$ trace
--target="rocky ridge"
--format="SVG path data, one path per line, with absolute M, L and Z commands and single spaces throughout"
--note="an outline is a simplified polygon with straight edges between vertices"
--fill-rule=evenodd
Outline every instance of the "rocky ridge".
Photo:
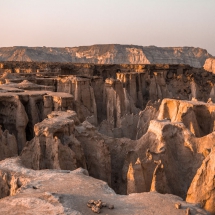
M 61 62 L 84 63 L 107 64 L 158 64 L 162 63 L 169 64 L 188 64 L 193 67 L 202 67 L 204 64 L 206 59 L 212 56 L 205 50 L 200 48 L 188 47 L 166 47 L 146 46 L 128 45 L 110 44 L 105 45 L 94 45 L 90 46 L 70 47 L 61 48 L 47 47 L 22 47 L 17 46 L 13 47 L 8 47 L 0 48 L 0 61 L 32 61 Z

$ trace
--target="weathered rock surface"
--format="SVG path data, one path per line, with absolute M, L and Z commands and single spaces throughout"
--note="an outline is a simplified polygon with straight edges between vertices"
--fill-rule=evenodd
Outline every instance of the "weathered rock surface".
M 201 206 L 212 214 L 215 214 L 215 148 L 211 149 L 213 150 L 208 150 L 209 155 L 207 155 L 201 166 L 198 170 L 194 178 L 188 191 L 186 201 L 195 203 L 197 202 L 201 204 Z
M 145 214 L 149 215 L 154 214 L 167 215 L 165 214 L 180 215 L 184 215 L 187 208 L 190 208 L 191 213 L 198 215 L 208 213 L 196 205 L 187 203 L 177 196 L 167 194 L 163 195 L 155 192 L 136 194 L 125 196 L 117 195 L 105 182 L 89 177 L 87 171 L 82 169 L 78 169 L 74 171 L 52 170 L 46 170 L 36 171 L 27 169 L 22 167 L 18 158 L 12 158 L 0 162 L 0 185 L 2 185 L 3 181 L 8 182 L 8 179 L 13 177 L 15 182 L 14 185 L 18 182 L 19 188 L 9 196 L 0 200 L 0 213 L 10 215 L 21 214 L 25 215 L 29 214 L 36 215 L 56 214 L 69 215 L 94 214 L 86 205 L 90 199 L 100 199 L 106 203 L 114 205 L 114 209 L 102 208 L 101 210 L 101 214 L 119 215 L 123 214 L 128 215 Z M 181 210 L 175 210 L 175 203 L 177 202 L 181 204 Z M 7 174 L 7 179 L 2 177 L 2 173 Z
M 104 120 L 101 124 L 99 129 L 101 133 L 108 134 L 108 136 L 119 137 L 128 137 L 134 139 L 136 135 L 136 130 L 138 117 L 136 116 L 139 112 L 140 110 L 135 106 L 134 102 L 131 97 L 123 86 L 123 83 L 121 82 L 117 79 L 106 79 L 104 87 L 103 98 L 103 111 L 106 116 L 106 120 Z
M 2 127 L 3 130 L 7 130 L 12 134 L 16 136 L 18 147 L 19 153 L 21 150 L 24 146 L 26 142 L 26 135 L 25 130 L 28 123 L 28 117 L 25 110 L 24 106 L 20 100 L 18 96 L 14 95 L 14 93 L 3 93 L 0 97 L 0 113 L 1 117 L 0 118 L 0 123 Z
M 140 139 L 147 131 L 151 120 L 153 120 L 157 119 L 159 113 L 160 101 L 154 103 L 150 102 L 147 104 L 145 109 L 139 113 L 136 136 L 136 139 Z
M 31 82 L 27 80 L 25 80 L 19 83 L 16 83 L 10 82 L 10 78 L 8 81 L 6 78 L 6 84 L 3 85 L 3 89 L 7 90 L 7 88 L 9 88 L 8 91 L 11 88 L 16 88 L 25 90 L 36 91 L 54 91 L 54 87 L 52 86 L 39 85 Z
M 0 127 L 0 160 L 3 160 L 9 157 L 13 157 L 18 155 L 18 151 L 16 139 L 14 135 L 12 135 L 6 130 L 5 129 L 4 133 Z
M 213 103 L 208 103 L 200 102 L 195 100 L 191 101 L 187 101 L 168 99 L 163 99 L 162 103 L 160 107 L 159 112 L 158 119 L 170 119 L 172 123 L 173 122 L 183 122 L 184 125 L 197 137 L 205 136 L 206 135 L 214 131 L 215 131 L 215 104 Z
M 95 125 L 97 125 L 97 108 L 93 89 L 90 83 L 92 81 L 88 78 L 85 78 L 73 76 L 68 76 L 70 77 L 58 78 L 57 91 L 60 92 L 64 92 L 72 94 L 74 97 L 74 109 L 77 113 L 80 120 L 83 121 L 88 117 L 90 116 L 91 118 L 91 122 Z
M 41 121 L 46 118 L 48 114 L 52 112 L 52 110 L 60 111 L 68 110 L 72 109 L 73 105 L 73 96 L 70 94 L 58 92 L 44 91 L 26 91 L 16 88 L 12 88 L 2 87 L 4 88 L 2 92 L 0 92 L 0 123 L 4 131 L 6 129 L 12 134 L 16 136 L 18 147 L 19 154 L 25 145 L 26 140 L 31 140 L 34 136 L 33 129 L 35 124 Z M 17 89 L 17 91 L 13 91 Z
M 194 177 L 204 158 L 202 154 L 206 148 L 211 149 L 214 145 L 214 141 L 210 141 L 215 138 L 214 132 L 202 138 L 196 138 L 183 124 L 178 122 L 172 123 L 167 120 L 160 121 L 156 120 L 151 120 L 147 133 L 140 138 L 136 143 L 133 149 L 129 151 L 124 163 L 123 170 L 124 180 L 128 180 L 125 184 L 119 183 L 122 187 L 127 185 L 127 193 L 143 192 L 147 192 L 151 190 L 155 190 L 161 193 L 171 193 L 185 198 L 188 189 Z
M 87 121 L 80 123 L 76 113 L 73 111 L 62 112 L 64 111 L 55 111 L 48 115 L 48 119 L 46 119 L 41 122 L 36 124 L 34 128 L 35 136 L 31 141 L 27 143 L 20 156 L 22 161 L 25 166 L 36 170 L 43 169 L 58 169 L 73 170 L 79 168 L 77 167 L 87 168 L 91 176 L 105 181 L 111 184 L 111 162 L 109 149 L 107 145 L 105 144 L 104 139 L 100 133 Z
M 210 72 L 215 73 L 215 58 L 214 57 L 212 58 L 213 57 L 206 59 L 204 66 L 204 69 Z
M 37 123 L 34 128 L 35 137 L 31 141 L 27 143 L 20 156 L 23 163 L 26 167 L 31 168 L 36 170 L 43 169 L 59 169 L 72 170 L 76 169 L 80 167 L 86 168 L 85 158 L 84 156 L 82 147 L 79 141 L 75 138 L 74 134 L 74 130 L 75 124 L 79 124 L 79 121 L 75 112 L 73 111 L 64 112 L 60 112 L 56 111 L 48 115 L 48 119 L 43 120 L 41 123 Z
M 0 61 L 21 61 L 62 62 L 85 63 L 111 64 L 115 63 L 120 64 L 146 64 L 155 63 L 178 64 L 188 64 L 194 67 L 203 67 L 205 60 L 212 56 L 205 50 L 200 48 L 188 47 L 167 47 L 163 48 L 154 46 L 142 47 L 144 46 L 126 45 L 111 44 L 109 45 L 98 45 L 88 46 L 59 48 L 43 47 L 16 47 L 0 48 Z
M 84 121 L 84 122 L 80 124 L 75 127 L 75 136 L 79 141 L 81 144 L 83 148 L 86 161 L 87 169 L 89 172 L 90 176 L 106 181 L 110 186 L 112 181 L 111 177 L 112 175 L 111 160 L 111 156 L 109 147 L 106 143 L 106 139 L 108 142 L 108 140 L 112 142 L 114 141 L 114 139 L 107 137 L 104 136 L 98 132 L 96 128 L 87 121 Z

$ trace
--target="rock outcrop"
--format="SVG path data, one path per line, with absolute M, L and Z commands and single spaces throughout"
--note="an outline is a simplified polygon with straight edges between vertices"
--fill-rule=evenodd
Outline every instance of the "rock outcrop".
M 59 111 L 71 110 L 73 105 L 73 96 L 70 94 L 58 92 L 44 91 L 24 91 L 17 88 L 13 88 L 14 90 L 19 89 L 15 92 L 9 88 L 5 87 L 1 93 L 0 91 L 0 123 L 4 131 L 6 129 L 12 134 L 16 136 L 18 147 L 19 154 L 25 145 L 26 140 L 31 140 L 34 136 L 33 129 L 35 124 L 41 121 L 46 118 L 48 114 L 52 112 L 52 110 Z
M 0 127 L 0 160 L 3 160 L 10 157 L 14 157 L 18 155 L 18 151 L 16 139 L 14 135 L 12 135 L 6 130 L 5 129 L 4 133 Z
M 79 167 L 86 168 L 85 158 L 83 152 L 80 142 L 75 138 L 74 133 L 75 124 L 79 124 L 79 119 L 74 111 L 62 112 L 55 111 L 48 115 L 48 119 L 46 119 L 40 123 L 37 123 L 34 128 L 35 136 L 31 141 L 27 143 L 20 156 L 23 163 L 26 167 L 31 168 L 36 170 L 45 169 L 58 169 L 73 170 Z
M 186 200 L 187 202 L 196 203 L 200 203 L 202 207 L 203 208 L 210 212 L 211 214 L 215 214 L 215 182 L 214 184 L 215 178 L 215 148 L 211 149 L 208 149 L 208 154 L 203 162 L 201 166 L 198 170 L 194 178 L 188 191 Z
M 27 143 L 20 156 L 23 164 L 27 167 L 37 170 L 44 169 L 58 169 L 73 170 L 80 167 L 87 168 L 91 176 L 105 181 L 111 184 L 111 165 L 110 154 L 108 146 L 105 144 L 104 139 L 98 131 L 87 121 L 80 123 L 76 113 L 73 111 L 61 112 L 63 111 L 55 111 L 48 115 L 48 118 L 39 123 L 34 126 L 35 137 L 31 141 Z
M 143 47 L 145 46 L 127 45 L 112 44 L 108 45 L 99 45 L 87 46 L 59 48 L 45 47 L 16 47 L 0 48 L 0 61 L 19 61 L 62 62 L 85 63 L 108 64 L 153 64 L 157 63 L 174 64 L 188 64 L 194 67 L 202 67 L 204 64 L 206 59 L 212 56 L 205 50 L 200 48 L 188 47 L 163 47 L 149 46 Z
M 101 209 L 101 214 L 119 215 L 123 214 L 127 215 L 144 214 L 157 214 L 164 215 L 168 214 L 177 215 L 185 214 L 188 207 L 192 214 L 207 215 L 208 213 L 194 204 L 188 204 L 179 197 L 172 195 L 163 195 L 155 192 L 134 194 L 126 196 L 117 195 L 106 183 L 88 176 L 88 172 L 85 170 L 80 168 L 74 171 L 56 170 L 48 170 L 36 171 L 24 168 L 17 157 L 12 159 L 7 159 L 0 162 L 0 186 L 4 186 L 4 182 L 8 183 L 10 182 L 9 178 L 14 178 L 15 183 L 11 183 L 14 185 L 18 185 L 19 188 L 14 191 L 11 195 L 0 200 L 0 214 L 6 214 L 10 215 L 19 214 L 28 215 L 26 214 L 39 215 L 53 214 L 72 215 L 93 214 L 87 206 L 87 202 L 92 199 L 100 199 L 110 205 L 114 205 L 114 210 L 109 210 L 107 206 Z M 175 210 L 175 204 L 176 202 L 181 204 L 181 210 Z M 7 174 L 7 179 L 2 176 Z M 8 196 L 11 192 L 7 192 Z
M 0 113 L 1 117 L 0 118 L 0 123 L 2 127 L 3 130 L 8 130 L 11 134 L 15 135 L 17 140 L 18 146 L 18 151 L 20 152 L 24 146 L 26 142 L 26 134 L 25 130 L 28 123 L 28 117 L 25 110 L 24 106 L 20 100 L 18 96 L 17 96 L 12 93 L 3 93 L 0 97 Z
M 159 112 L 158 119 L 170 119 L 172 123 L 173 122 L 183 122 L 184 125 L 197 137 L 205 136 L 206 135 L 214 131 L 215 131 L 215 104 L 213 103 L 205 103 L 194 100 L 195 101 L 187 101 L 168 99 L 164 99 L 160 107 Z
M 196 138 L 182 123 L 166 121 L 151 121 L 148 131 L 137 141 L 132 141 L 128 139 L 116 139 L 104 136 L 98 133 L 94 127 L 86 121 L 80 124 L 75 113 L 71 111 L 65 112 L 53 112 L 48 119 L 40 123 L 35 126 L 36 137 L 31 142 L 27 144 L 22 153 L 21 158 L 22 162 L 28 167 L 36 169 L 50 168 L 67 169 L 70 163 L 71 170 L 77 168 L 75 156 L 79 155 L 82 161 L 86 159 L 86 168 L 89 169 L 90 175 L 105 181 L 113 187 L 120 193 L 133 193 L 155 191 L 162 193 L 171 193 L 185 198 L 188 189 L 194 177 L 204 158 L 205 149 L 209 149 L 213 147 L 214 143 L 210 141 L 214 138 L 214 132 L 202 138 Z M 66 144 L 71 141 L 75 142 L 76 146 L 80 149 L 80 144 L 83 149 L 69 154 L 69 147 L 74 144 Z M 68 131 L 72 132 L 68 138 Z M 46 144 L 45 148 L 40 144 Z M 66 150 L 60 148 L 65 146 Z M 53 138 L 57 134 L 57 138 Z
M 211 149 L 214 145 L 213 139 L 215 134 L 211 133 L 204 137 L 200 138 L 196 138 L 183 124 L 178 122 L 172 123 L 167 120 L 157 121 L 159 120 L 151 120 L 147 133 L 140 138 L 136 143 L 133 143 L 134 147 L 128 153 L 124 163 L 122 178 L 128 182 L 124 183 L 118 183 L 123 187 L 127 186 L 127 193 L 143 192 L 147 192 L 151 190 L 155 190 L 162 193 L 171 193 L 185 198 L 188 189 L 194 177 L 204 158 L 203 154 L 206 149 Z
M 102 121 L 102 122 L 99 129 L 101 133 L 108 134 L 109 136 L 118 137 L 128 137 L 134 139 L 136 135 L 136 128 L 138 117 L 136 116 L 139 112 L 140 110 L 135 106 L 134 102 L 131 97 L 123 86 L 123 83 L 119 81 L 121 80 L 115 79 L 106 79 L 104 87 L 103 98 L 103 112 L 106 116 L 106 120 Z
M 215 73 L 215 58 L 214 57 L 212 58 L 213 57 L 206 59 L 204 66 L 204 69 L 210 72 Z
M 91 118 L 91 122 L 95 125 L 97 125 L 97 108 L 93 89 L 90 83 L 92 81 L 88 78 L 85 78 L 73 76 L 68 76 L 70 77 L 58 78 L 57 91 L 60 92 L 64 92 L 72 94 L 74 97 L 74 109 L 77 113 L 80 120 L 83 121 L 88 117 L 90 116 Z

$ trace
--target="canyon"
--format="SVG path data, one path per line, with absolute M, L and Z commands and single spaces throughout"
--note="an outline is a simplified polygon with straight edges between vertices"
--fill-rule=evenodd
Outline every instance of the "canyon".
M 15 61 L 0 61 L 0 196 L 0 214 L 7 214 L 42 214 L 95 214 L 87 206 L 87 202 L 92 199 L 100 199 L 108 204 L 114 205 L 114 209 L 102 208 L 100 214 L 193 214 L 215 214 L 215 76 L 210 55 L 204 50 L 195 48 L 161 49 L 154 47 L 139 48 L 132 46 L 121 46 L 113 45 L 115 55 L 110 57 L 109 46 L 104 46 L 98 51 L 97 46 L 90 47 L 65 48 L 65 51 L 55 48 L 48 50 L 53 53 L 48 58 L 42 56 L 45 62 L 40 62 L 35 53 L 39 48 L 9 48 L 0 55 L 0 60 L 15 60 Z M 53 56 L 59 57 L 59 52 L 71 53 L 67 60 L 63 54 L 58 63 Z M 126 49 L 129 57 L 125 58 L 119 55 L 121 49 Z M 72 58 L 75 49 L 76 57 Z M 154 58 L 150 58 L 152 50 Z M 41 48 L 42 52 L 49 49 Z M 178 57 L 172 58 L 173 53 Z

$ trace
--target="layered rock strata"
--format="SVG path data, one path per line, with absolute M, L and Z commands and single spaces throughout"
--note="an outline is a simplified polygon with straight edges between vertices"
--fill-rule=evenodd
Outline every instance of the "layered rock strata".
M 83 121 L 88 117 L 90 116 L 91 118 L 91 122 L 96 125 L 97 125 L 97 108 L 95 98 L 94 91 L 91 85 L 91 81 L 89 78 L 85 78 L 73 76 L 68 76 L 70 77 L 58 78 L 57 91 L 60 92 L 64 92 L 72 94 L 74 97 L 74 109 L 77 113 L 80 120 Z
M 35 136 L 31 141 L 27 143 L 20 156 L 23 164 L 27 167 L 37 170 L 44 169 L 60 169 L 73 170 L 79 167 L 87 168 L 91 176 L 105 181 L 111 184 L 111 165 L 109 147 L 105 144 L 104 139 L 88 121 L 80 123 L 76 113 L 73 111 L 61 112 L 63 111 L 55 111 L 48 115 L 48 118 L 41 122 L 36 124 L 34 128 Z
M 90 46 L 70 47 L 63 48 L 43 47 L 10 47 L 0 48 L 0 60 L 7 61 L 24 61 L 57 62 L 89 63 L 104 64 L 146 64 L 155 63 L 178 64 L 182 63 L 184 64 L 188 64 L 195 67 L 202 67 L 206 59 L 212 56 L 205 50 L 200 48 L 188 47 L 166 47 L 146 46 L 128 45 L 110 44 L 105 45 L 96 45 Z
M 79 124 L 79 119 L 74 111 L 62 112 L 55 111 L 48 115 L 48 118 L 41 122 L 36 124 L 34 128 L 35 137 L 31 141 L 27 143 L 20 156 L 23 163 L 26 167 L 31 168 L 36 170 L 43 169 L 59 169 L 72 170 L 76 169 L 80 167 L 86 168 L 85 158 L 83 152 L 82 146 L 81 146 L 79 141 L 75 138 L 74 134 L 74 130 L 75 124 Z
M 215 104 L 213 103 L 208 103 L 200 102 L 195 100 L 191 101 L 185 101 L 169 99 L 164 99 L 161 104 L 159 112 L 158 119 L 170 119 L 172 123 L 173 122 L 183 122 L 184 125 L 197 137 L 205 136 L 206 135 L 212 133 L 215 129 Z
M 0 92 L 0 121 L 3 130 L 7 129 L 10 133 L 15 135 L 18 145 L 18 150 L 20 153 L 25 145 L 26 140 L 30 140 L 34 137 L 33 128 L 35 124 L 42 121 L 50 113 L 54 110 L 58 111 L 58 109 L 62 111 L 72 109 L 73 103 L 73 96 L 70 94 L 56 92 L 42 91 L 19 91 L 15 93 L 13 92 Z

